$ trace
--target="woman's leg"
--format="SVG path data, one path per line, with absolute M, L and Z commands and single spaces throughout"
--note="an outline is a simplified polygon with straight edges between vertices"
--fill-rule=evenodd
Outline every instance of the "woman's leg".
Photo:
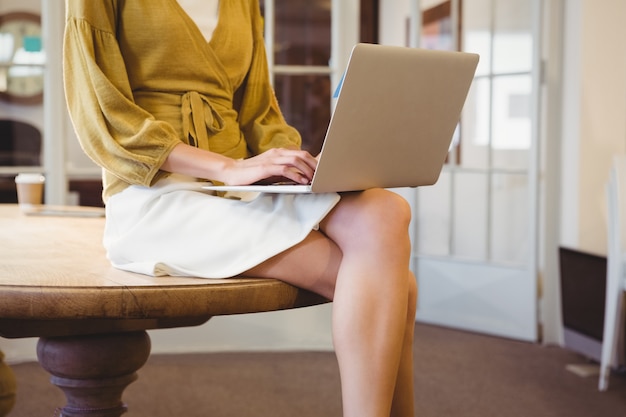
M 401 360 L 393 400 L 391 416 L 395 417 L 414 416 L 414 398 L 413 347 L 417 301 L 417 283 L 414 274 L 409 272 L 408 312 L 406 319 L 406 323 Z
M 388 417 L 393 409 L 393 417 L 413 417 L 412 350 L 416 292 L 414 279 L 409 271 L 410 244 L 408 233 L 410 210 L 405 201 L 394 193 L 382 190 L 370 190 L 364 192 L 346 194 L 320 225 L 322 233 L 314 232 L 302 243 L 252 269 L 247 274 L 261 276 L 272 276 L 314 291 L 333 299 L 333 332 L 335 348 L 341 373 L 344 416 L 375 417 Z
M 409 278 L 410 242 L 408 232 L 410 210 L 404 199 L 393 193 L 382 190 L 372 190 L 342 197 L 342 203 L 321 225 L 322 229 L 342 250 L 343 256 L 337 279 L 334 302 L 333 328 L 335 345 L 341 372 L 345 416 L 388 416 L 394 399 L 401 417 L 413 416 L 412 383 L 409 391 L 406 386 L 407 381 L 406 374 L 410 373 L 412 382 L 412 364 L 406 364 L 406 340 L 410 338 L 414 323 L 407 330 L 407 317 L 415 314 L 410 311 L 412 285 Z M 401 373 L 403 380 L 397 381 Z

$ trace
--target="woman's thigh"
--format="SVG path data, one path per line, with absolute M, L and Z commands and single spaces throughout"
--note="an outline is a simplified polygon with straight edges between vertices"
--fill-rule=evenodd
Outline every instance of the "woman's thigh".
M 247 271 L 243 275 L 278 279 L 304 289 L 310 290 L 332 300 L 334 294 L 335 284 L 342 256 L 341 252 L 335 243 L 320 231 L 312 231 L 302 242 L 274 256 L 266 261 Z
M 245 272 L 244 275 L 276 278 L 305 289 L 311 290 L 328 298 L 333 299 L 337 275 L 346 250 L 354 252 L 359 256 L 383 256 L 388 251 L 405 254 L 408 243 L 408 224 L 410 220 L 410 210 L 406 201 L 396 194 L 385 190 L 375 189 L 361 192 L 343 194 L 341 199 L 320 224 L 320 231 L 313 231 L 300 243 Z

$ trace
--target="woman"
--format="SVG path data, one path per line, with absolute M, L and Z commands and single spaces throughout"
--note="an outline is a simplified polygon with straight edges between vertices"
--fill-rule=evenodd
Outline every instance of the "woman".
M 413 378 L 412 349 L 416 295 L 415 279 L 409 271 L 410 243 L 407 232 L 411 212 L 405 201 L 394 193 L 379 189 L 343 194 L 290 195 L 218 196 L 202 192 L 200 183 L 207 180 L 229 184 L 247 184 L 279 177 L 303 184 L 310 182 L 318 161 L 300 148 L 300 135 L 284 121 L 271 89 L 262 36 L 262 19 L 257 0 L 67 0 L 67 21 L 64 49 L 65 86 L 70 113 L 83 150 L 102 167 L 107 219 L 104 243 L 113 266 L 150 275 L 190 275 L 214 279 L 242 275 L 277 278 L 333 299 L 333 338 L 341 375 L 344 416 L 413 416 Z

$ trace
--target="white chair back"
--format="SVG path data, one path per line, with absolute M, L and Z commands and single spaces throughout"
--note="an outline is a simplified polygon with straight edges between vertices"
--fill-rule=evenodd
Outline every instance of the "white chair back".
M 616 156 L 613 161 L 606 189 L 607 203 L 607 270 L 604 327 L 600 371 L 599 388 L 602 392 L 608 389 L 610 372 L 611 368 L 619 365 L 620 359 L 618 353 L 624 350 L 622 345 L 624 324 L 623 297 L 626 290 L 625 264 L 624 259 L 626 236 L 626 230 L 624 230 L 624 223 L 626 207 L 626 156 Z

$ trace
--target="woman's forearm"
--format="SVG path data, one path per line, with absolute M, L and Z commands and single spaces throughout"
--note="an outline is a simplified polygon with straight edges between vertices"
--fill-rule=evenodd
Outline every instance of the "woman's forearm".
M 177 173 L 194 177 L 199 178 L 221 181 L 225 180 L 224 175 L 228 167 L 234 163 L 232 159 L 219 154 L 194 147 L 181 143 L 173 149 L 161 167 L 162 170 L 174 173 Z

